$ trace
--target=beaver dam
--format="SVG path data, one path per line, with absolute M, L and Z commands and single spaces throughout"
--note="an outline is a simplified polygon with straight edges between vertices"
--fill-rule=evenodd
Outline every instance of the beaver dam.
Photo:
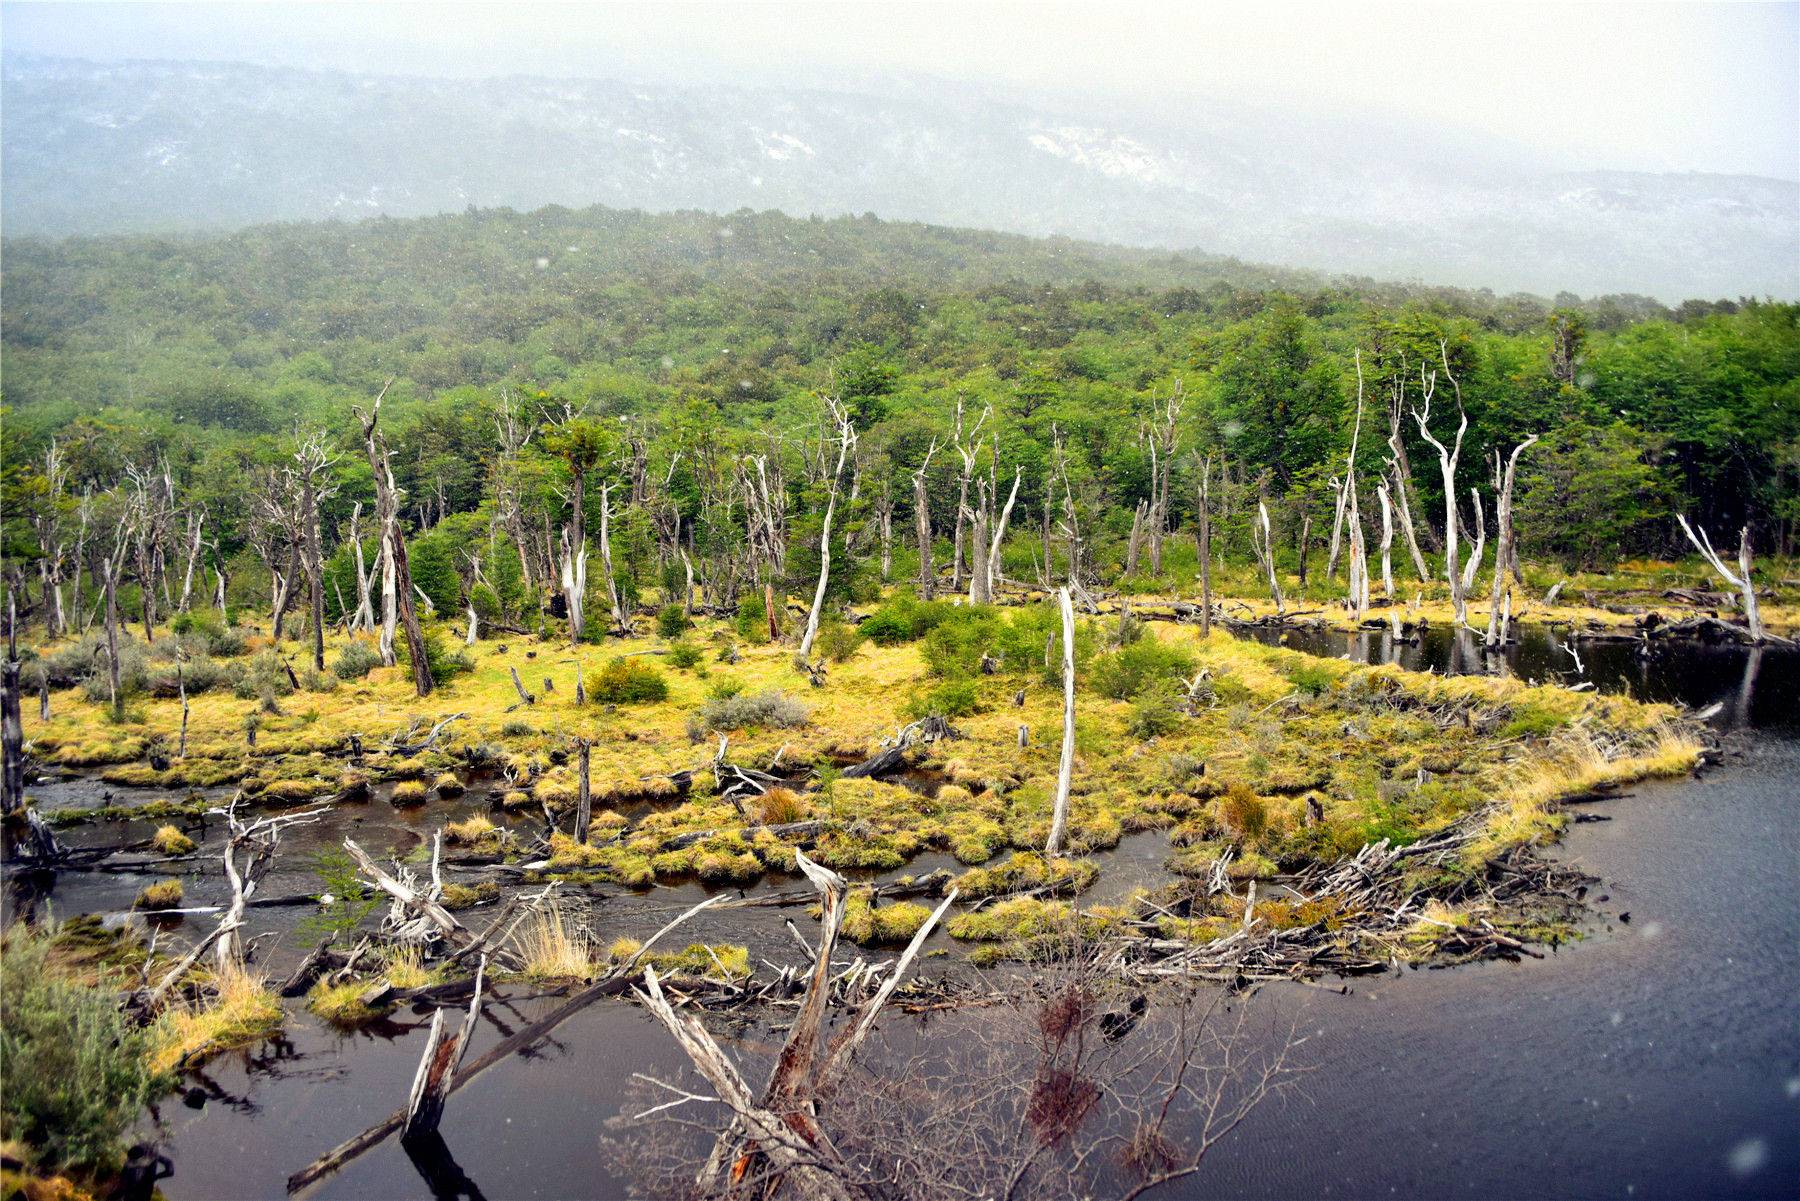
M 1054 604 L 963 608 L 898 601 L 833 636 L 817 663 L 745 641 L 724 621 L 588 658 L 533 640 L 471 647 L 471 668 L 421 709 L 394 668 L 290 676 L 279 648 L 247 637 L 237 658 L 215 655 L 220 632 L 192 631 L 135 648 L 149 685 L 118 724 L 83 689 L 47 690 L 48 715 L 26 714 L 35 826 L 10 830 L 7 906 L 42 932 L 10 937 L 123 997 L 188 1106 L 247 1114 L 262 1106 L 214 1079 L 222 1055 L 261 1084 L 335 1099 L 257 1175 L 263 1187 L 358 1189 L 354 1163 L 396 1133 L 430 1191 L 457 1196 L 475 1188 L 436 1130 L 490 1068 L 575 1055 L 563 1026 L 588 1011 L 652 1014 L 661 1026 L 605 1018 L 614 1087 L 565 1133 L 585 1145 L 604 1132 L 606 1185 L 551 1186 L 605 1194 L 631 1178 L 659 1190 L 708 1163 L 707 1187 L 787 1177 L 822 1195 L 867 1195 L 926 1168 L 899 1150 L 961 1139 L 951 1179 L 980 1182 L 996 1162 L 1041 1193 L 1111 1143 L 1101 1176 L 1119 1191 L 1189 1178 L 1212 1143 L 1286 1083 L 1305 1049 L 1289 1036 L 1247 1068 L 1234 1059 L 1229 1000 L 1270 981 L 1307 982 L 1339 991 L 1402 967 L 1541 957 L 1593 929 L 1592 875 L 1541 854 L 1566 823 L 1632 780 L 1686 775 L 1716 753 L 1709 729 L 1626 678 L 1641 653 L 1537 631 L 1500 656 L 1438 630 L 1423 639 L 1293 628 L 1211 632 L 1118 610 L 1074 625 L 1075 714 L 1063 828 L 1053 836 L 1064 746 L 1061 626 Z M 976 1080 L 1027 1117 L 963 1109 L 958 1131 L 937 1130 L 949 1079 Z M 183 1129 L 174 1196 L 202 1131 L 166 1095 L 150 1097 L 149 1135 Z M 980 1064 L 963 1062 L 892 1014 L 920 1014 L 986 1050 Z M 188 691 L 191 674 L 235 669 L 268 695 Z M 303 1066 L 323 1045 L 358 1063 L 349 1090 Z M 897 1086 L 886 1111 L 845 1082 L 888 1072 Z M 742 1059 L 779 1051 L 767 1082 L 741 1072 L 720 1039 Z M 723 1099 L 726 1114 L 697 1142 L 691 1116 Z M 79 644 L 41 658 L 52 671 L 83 654 Z M 175 661 L 185 664 L 175 697 L 159 681 Z M 1481 675 L 1439 674 L 1462 655 Z M 1189 1115 L 1164 1129 L 1158 1102 Z

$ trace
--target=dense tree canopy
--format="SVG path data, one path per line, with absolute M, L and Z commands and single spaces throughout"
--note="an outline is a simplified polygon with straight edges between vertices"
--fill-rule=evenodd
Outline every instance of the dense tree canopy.
M 910 541 L 916 472 L 933 534 L 949 540 L 1021 479 L 1008 549 L 1075 529 L 1092 570 L 1115 571 L 1138 506 L 1170 481 L 1156 536 L 1191 523 L 1199 454 L 1224 473 L 1218 518 L 1225 548 L 1242 554 L 1245 500 L 1270 502 L 1282 554 L 1294 554 L 1304 515 L 1321 531 L 1361 412 L 1356 471 L 1366 482 L 1403 470 L 1425 542 L 1443 522 L 1442 483 L 1410 461 L 1433 455 L 1409 414 L 1432 396 L 1431 427 L 1453 433 L 1459 399 L 1470 424 L 1457 495 L 1472 524 L 1469 488 L 1492 492 L 1492 454 L 1541 435 L 1520 466 L 1519 529 L 1525 553 L 1595 566 L 1630 554 L 1679 552 L 1677 509 L 1722 532 L 1750 522 L 1765 545 L 1791 541 L 1800 450 L 1800 307 L 1768 301 L 1687 302 L 1673 312 L 1641 297 L 1541 299 L 1324 278 L 1241 263 L 858 219 L 796 221 L 774 213 L 666 214 L 549 208 L 529 215 L 500 209 L 422 220 L 261 227 L 209 242 L 142 237 L 8 242 L 5 248 L 5 549 L 12 582 L 75 578 L 104 548 L 101 497 L 125 495 L 132 471 L 168 479 L 160 563 L 225 568 L 236 595 L 294 571 L 281 549 L 300 529 L 281 489 L 299 438 L 322 429 L 338 453 L 318 505 L 328 615 L 357 608 L 354 544 L 375 557 L 375 487 L 352 412 L 391 381 L 380 419 L 421 590 L 441 612 L 479 601 L 499 620 L 557 617 L 560 541 L 592 538 L 606 509 L 618 590 L 628 600 L 688 559 L 711 585 L 731 595 L 754 579 L 804 580 L 818 562 L 818 532 L 837 446 L 820 397 L 841 398 L 859 439 L 841 478 L 834 596 L 873 571 L 878 546 Z M 1179 383 L 1184 402 L 1164 444 L 1157 414 Z

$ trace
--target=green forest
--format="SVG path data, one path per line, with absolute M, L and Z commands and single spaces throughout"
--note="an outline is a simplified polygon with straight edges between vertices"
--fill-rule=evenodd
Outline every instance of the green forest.
M 852 218 L 794 220 L 776 213 L 670 214 L 550 208 L 527 214 L 495 209 L 419 220 L 263 226 L 211 241 L 128 236 L 5 244 L 5 570 L 26 612 L 43 613 L 45 583 L 76 578 L 124 493 L 163 491 L 153 571 L 222 572 L 233 602 L 269 604 L 300 529 L 284 496 L 298 446 L 318 434 L 317 530 L 327 562 L 326 620 L 356 608 L 355 539 L 373 555 L 375 489 L 352 409 L 387 389 L 380 419 L 421 590 L 446 616 L 474 600 L 490 619 L 521 619 L 556 575 L 559 536 L 579 495 L 586 531 L 606 526 L 625 604 L 673 572 L 680 546 L 714 588 L 777 575 L 802 592 L 816 575 L 820 517 L 833 483 L 827 398 L 843 402 L 856 435 L 836 537 L 847 542 L 832 591 L 853 592 L 883 549 L 891 579 L 917 563 L 912 477 L 919 474 L 931 536 L 947 542 L 960 585 L 964 518 L 993 514 L 1019 480 L 1001 571 L 1048 580 L 1051 551 L 1098 582 L 1166 576 L 1161 540 L 1194 527 L 1204 467 L 1222 556 L 1251 557 L 1250 514 L 1265 504 L 1275 556 L 1289 573 L 1327 543 L 1353 440 L 1363 522 L 1376 525 L 1374 488 L 1387 479 L 1425 557 L 1442 552 L 1445 466 L 1425 434 L 1453 439 L 1459 406 L 1469 422 L 1453 472 L 1465 546 L 1494 519 L 1495 457 L 1537 437 L 1518 463 L 1517 554 L 1584 570 L 1685 552 L 1678 512 L 1728 542 L 1747 523 L 1764 551 L 1791 552 L 1800 452 L 1800 307 L 1753 299 L 1686 302 L 1672 311 L 1642 296 L 1540 298 L 1340 279 L 1222 259 Z M 749 553 L 761 518 L 773 544 Z

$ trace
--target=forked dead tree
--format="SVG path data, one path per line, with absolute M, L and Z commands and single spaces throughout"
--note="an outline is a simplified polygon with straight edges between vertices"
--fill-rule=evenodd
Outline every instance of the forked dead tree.
M 801 656 L 809 656 L 817 633 L 828 584 L 831 559 L 830 539 L 837 498 L 838 484 L 846 458 L 852 451 L 856 442 L 856 433 L 847 408 L 835 396 L 827 396 L 825 400 L 830 416 L 836 427 L 840 450 L 830 483 L 830 493 L 821 533 L 819 578 L 799 649 Z
M 1436 375 L 1421 368 L 1422 388 L 1422 407 L 1412 409 L 1412 415 L 1422 435 L 1434 448 L 1439 456 L 1446 510 L 1444 538 L 1445 550 L 1445 575 L 1450 591 L 1457 625 L 1467 625 L 1466 596 L 1459 564 L 1458 531 L 1459 518 L 1456 509 L 1456 487 L 1455 476 L 1468 421 L 1462 402 L 1460 387 L 1448 364 L 1446 344 L 1440 342 L 1440 349 L 1446 374 L 1455 388 L 1459 418 L 1459 424 L 1451 447 L 1446 447 L 1429 429 L 1430 409 L 1435 389 Z
M 1714 549 L 1703 526 L 1696 532 L 1683 514 L 1678 514 L 1677 519 L 1691 542 L 1725 583 L 1740 592 L 1751 639 L 1759 643 L 1765 639 L 1753 578 L 1750 528 L 1747 524 L 1740 530 L 1740 546 L 1737 572 L 1732 572 Z
M 413 586 L 405 541 L 399 526 L 399 501 L 402 494 L 395 483 L 385 437 L 377 431 L 381 403 L 393 380 L 388 381 L 366 414 L 359 405 L 352 407 L 362 426 L 365 449 L 375 486 L 382 541 L 383 622 L 380 648 L 384 665 L 392 666 L 396 661 L 393 643 L 396 619 L 404 627 L 417 696 L 427 696 L 434 688 L 414 599 Z

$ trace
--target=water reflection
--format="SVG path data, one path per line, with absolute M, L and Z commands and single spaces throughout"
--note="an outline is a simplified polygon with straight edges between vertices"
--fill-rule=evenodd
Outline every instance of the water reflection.
M 1239 636 L 1322 656 L 1452 675 L 1511 675 L 1533 683 L 1589 684 L 1602 693 L 1621 694 L 1643 701 L 1678 703 L 1697 709 L 1721 705 L 1712 723 L 1721 728 L 1800 729 L 1800 650 L 1711 644 L 1685 640 L 1661 642 L 1573 641 L 1546 627 L 1521 628 L 1517 641 L 1489 651 L 1473 630 L 1431 629 L 1420 639 L 1396 639 L 1390 630 L 1278 629 L 1252 626 L 1234 631 Z

